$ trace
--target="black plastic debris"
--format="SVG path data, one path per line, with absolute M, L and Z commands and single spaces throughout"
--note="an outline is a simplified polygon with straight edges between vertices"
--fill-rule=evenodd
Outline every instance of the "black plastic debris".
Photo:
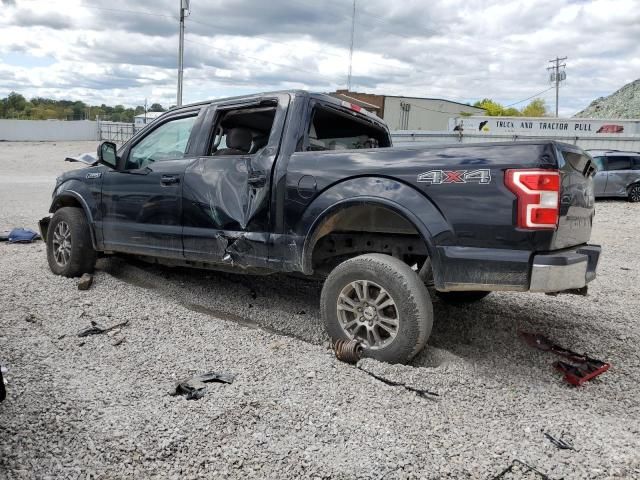
M 425 389 L 418 389 L 405 384 L 405 383 L 393 381 L 377 375 L 359 366 L 356 366 L 359 370 L 371 376 L 377 380 L 382 382 L 390 386 L 397 387 L 402 387 L 408 391 L 413 392 L 420 397 L 425 398 L 432 400 L 436 399 L 433 397 L 439 397 L 439 394 Z
M 565 440 L 564 441 L 563 436 L 562 434 L 559 439 L 546 432 L 544 432 L 544 436 L 554 445 L 558 448 L 562 450 L 575 450 L 575 448 L 569 443 Z
M 6 393 L 5 382 L 3 377 L 3 373 L 6 372 L 6 368 L 1 366 L 0 367 L 0 402 L 2 402 L 6 397 Z
M 175 390 L 170 393 L 174 396 L 179 395 L 184 395 L 187 400 L 197 400 L 201 398 L 205 395 L 207 388 L 207 383 L 218 383 L 231 384 L 234 380 L 236 376 L 235 374 L 230 374 L 211 372 L 207 372 L 207 373 L 196 375 L 178 383 L 175 388 Z
M 96 321 L 91 321 L 91 326 L 84 329 L 80 331 L 77 335 L 79 337 L 86 337 L 92 335 L 102 334 L 108 332 L 117 328 L 126 326 L 129 322 L 129 320 L 107 327 L 100 326 Z
M 510 465 L 496 476 L 492 478 L 492 480 L 512 478 L 521 478 L 521 475 L 524 474 L 533 473 L 539 478 L 543 480 L 553 480 L 551 477 L 541 472 L 535 468 L 519 460 L 515 459 Z M 518 475 L 518 477 L 513 476 L 508 474 Z

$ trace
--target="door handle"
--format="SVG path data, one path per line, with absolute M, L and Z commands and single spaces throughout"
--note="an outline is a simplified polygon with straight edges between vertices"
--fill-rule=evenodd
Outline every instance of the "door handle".
M 177 184 L 181 181 L 180 180 L 179 176 L 175 175 L 162 175 L 160 181 L 161 185 L 166 186 Z
M 261 171 L 250 171 L 248 178 L 248 184 L 253 187 L 256 188 L 264 187 L 266 184 L 266 175 Z

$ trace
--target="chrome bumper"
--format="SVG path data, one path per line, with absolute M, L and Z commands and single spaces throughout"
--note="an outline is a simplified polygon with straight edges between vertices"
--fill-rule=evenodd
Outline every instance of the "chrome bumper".
M 548 254 L 539 254 L 534 256 L 529 291 L 534 292 L 558 292 L 566 290 L 579 289 L 584 287 L 595 278 L 601 247 L 596 245 L 587 245 L 579 248 Z

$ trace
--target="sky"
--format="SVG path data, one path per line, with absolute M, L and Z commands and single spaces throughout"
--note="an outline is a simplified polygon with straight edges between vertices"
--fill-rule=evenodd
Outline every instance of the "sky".
M 402 0 L 357 0 L 351 90 L 381 94 L 444 98 L 469 104 L 488 97 L 507 105 L 535 96 L 545 99 L 550 110 L 554 109 L 555 93 L 549 81 L 549 59 L 566 56 L 567 79 L 560 87 L 560 114 L 567 117 L 586 107 L 595 98 L 607 95 L 640 76 L 640 0 Z M 157 102 L 168 106 L 176 103 L 179 0 L 0 0 L 0 98 L 15 90 L 29 98 L 35 96 L 80 100 L 93 104 L 133 106 Z M 347 87 L 353 0 L 192 0 L 185 27 L 184 103 L 249 93 L 296 88 L 325 92 Z M 513 106 L 524 107 L 526 100 Z

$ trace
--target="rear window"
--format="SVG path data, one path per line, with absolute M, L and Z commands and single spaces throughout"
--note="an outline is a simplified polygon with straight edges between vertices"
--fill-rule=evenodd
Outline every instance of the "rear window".
M 344 150 L 387 147 L 391 145 L 386 130 L 364 119 L 330 107 L 316 105 L 312 114 L 312 119 L 308 133 L 308 143 L 306 147 L 307 151 Z
M 631 157 L 627 156 L 621 156 L 616 155 L 607 157 L 608 162 L 608 171 L 617 170 L 630 170 L 632 161 Z

